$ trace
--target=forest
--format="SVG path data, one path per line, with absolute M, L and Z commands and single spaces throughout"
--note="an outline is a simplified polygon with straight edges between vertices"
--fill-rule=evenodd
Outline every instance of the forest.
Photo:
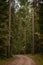
M 38 54 L 43 55 L 43 0 L 0 0 L 0 57 L 7 57 L 8 58 L 14 56 L 12 55 L 16 55 L 19 54 L 17 55 L 22 54 Z

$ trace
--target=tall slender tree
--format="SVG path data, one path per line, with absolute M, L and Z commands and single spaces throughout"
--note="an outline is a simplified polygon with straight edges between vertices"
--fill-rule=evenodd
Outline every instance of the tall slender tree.
M 9 30 L 8 28 L 9 34 L 9 43 L 8 52 L 8 56 L 11 56 L 11 0 L 9 0 L 9 22 L 8 20 L 9 28 L 8 26 Z
M 32 49 L 33 49 L 32 51 L 34 55 L 34 9 L 33 7 L 32 10 L 32 44 L 33 42 L 32 47 L 33 45 Z

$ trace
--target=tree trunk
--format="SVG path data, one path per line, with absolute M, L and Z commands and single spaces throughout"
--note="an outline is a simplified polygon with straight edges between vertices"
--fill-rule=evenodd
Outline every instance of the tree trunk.
M 11 37 L 11 0 L 9 0 L 9 19 L 8 24 L 9 22 L 9 28 L 8 26 L 9 30 L 8 29 L 9 33 L 9 41 L 8 52 L 8 57 L 12 56 L 11 55 L 11 51 L 10 53 L 11 49 L 10 46 L 11 48 L 11 41 L 10 43 Z
M 24 53 L 26 53 L 26 27 L 24 25 L 23 29 L 24 41 L 25 50 Z
M 32 52 L 34 55 L 34 6 L 32 9 Z

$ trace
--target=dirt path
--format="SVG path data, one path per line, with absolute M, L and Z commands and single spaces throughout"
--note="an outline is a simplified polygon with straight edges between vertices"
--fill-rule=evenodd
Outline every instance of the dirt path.
M 11 62 L 6 63 L 5 65 L 36 65 L 34 61 L 30 58 L 26 56 L 22 55 L 17 55 L 17 58 Z

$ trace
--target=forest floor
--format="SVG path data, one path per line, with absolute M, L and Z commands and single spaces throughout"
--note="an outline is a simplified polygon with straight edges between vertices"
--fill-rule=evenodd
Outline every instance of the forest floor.
M 31 55 L 33 54 L 30 54 L 26 55 L 14 55 L 14 56 L 10 58 L 0 59 L 0 65 L 43 65 L 43 56 L 42 56 L 39 54 Z

